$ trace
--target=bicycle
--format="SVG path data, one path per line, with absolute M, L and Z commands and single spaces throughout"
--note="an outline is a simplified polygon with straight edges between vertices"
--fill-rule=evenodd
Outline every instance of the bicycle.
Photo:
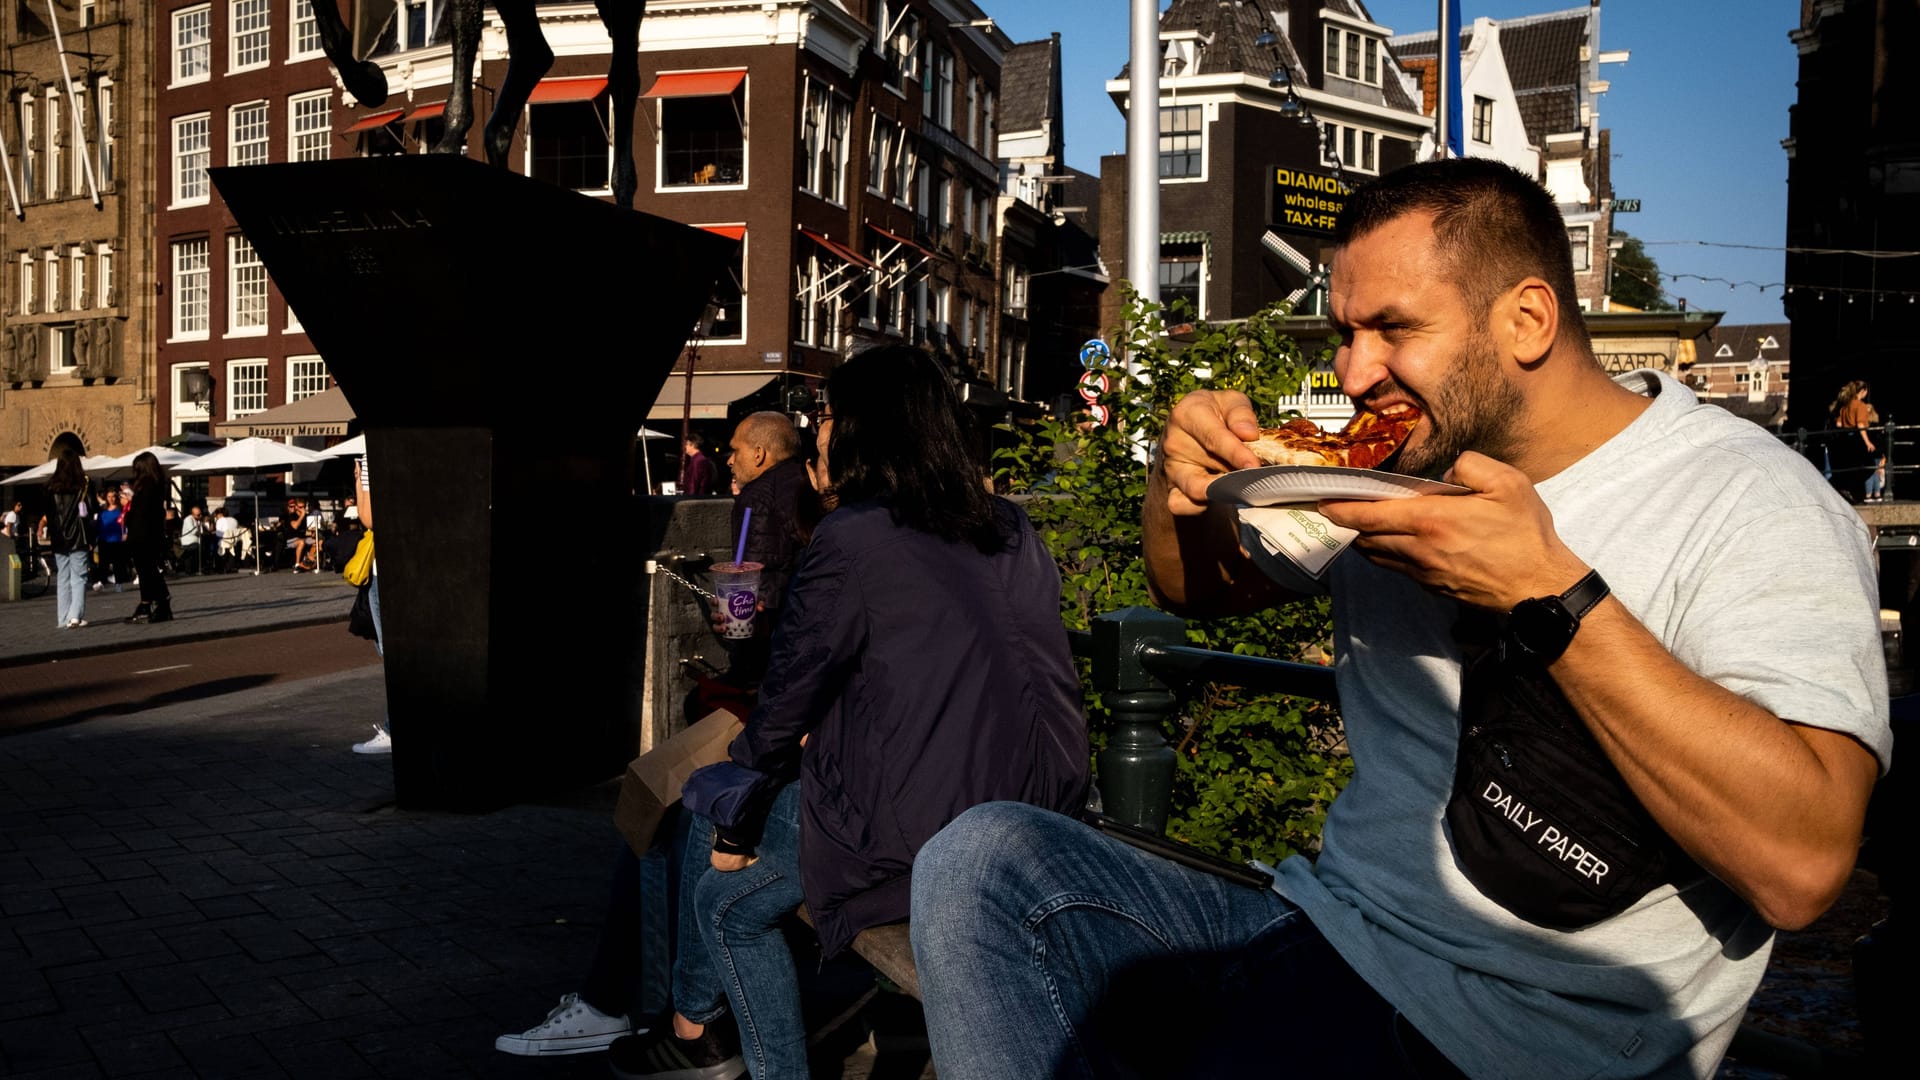
M 23 600 L 37 598 L 52 590 L 55 572 L 50 555 L 42 550 L 18 557 L 21 563 L 21 596 Z

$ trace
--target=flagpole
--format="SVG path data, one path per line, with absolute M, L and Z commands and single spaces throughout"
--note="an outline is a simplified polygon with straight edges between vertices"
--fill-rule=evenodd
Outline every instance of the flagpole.
M 1159 82 L 1161 58 L 1158 32 L 1159 0 L 1131 0 L 1131 46 L 1127 127 L 1128 193 L 1126 272 L 1142 301 L 1159 303 L 1160 221 L 1159 188 Z
M 1461 111 L 1462 107 L 1460 61 L 1460 14 L 1457 0 L 1438 0 L 1436 73 L 1438 78 L 1435 123 L 1435 159 L 1462 156 L 1463 151 Z

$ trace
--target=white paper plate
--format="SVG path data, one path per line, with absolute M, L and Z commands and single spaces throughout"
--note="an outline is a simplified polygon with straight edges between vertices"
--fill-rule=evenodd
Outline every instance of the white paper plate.
M 1320 466 L 1280 465 L 1237 470 L 1212 481 L 1207 492 L 1208 501 L 1263 506 L 1313 502 L 1323 499 L 1379 500 L 1411 497 L 1416 495 L 1468 493 L 1471 489 L 1442 482 L 1368 469 Z

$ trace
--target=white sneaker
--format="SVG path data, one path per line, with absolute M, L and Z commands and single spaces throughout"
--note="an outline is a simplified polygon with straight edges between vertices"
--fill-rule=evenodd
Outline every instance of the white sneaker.
M 353 752 L 361 754 L 390 754 L 392 750 L 392 743 L 390 734 L 387 730 L 376 725 L 376 732 L 375 736 L 364 742 L 353 744 L 352 748 Z
M 104 582 L 94 582 L 91 586 L 91 591 L 102 591 L 104 587 Z
M 603 1050 L 617 1039 L 631 1033 L 631 1026 L 626 1016 L 608 1017 L 580 999 L 578 993 L 569 993 L 562 997 L 543 1023 L 518 1035 L 502 1035 L 496 1039 L 495 1048 L 500 1051 L 523 1056 L 547 1056 L 587 1053 Z

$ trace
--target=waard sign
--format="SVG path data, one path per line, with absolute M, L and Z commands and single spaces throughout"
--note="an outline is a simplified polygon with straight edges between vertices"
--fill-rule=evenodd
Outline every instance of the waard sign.
M 1351 190 L 1330 173 L 1277 165 L 1272 170 L 1273 188 L 1270 223 L 1277 230 L 1329 237 L 1333 234 L 1335 223 Z

